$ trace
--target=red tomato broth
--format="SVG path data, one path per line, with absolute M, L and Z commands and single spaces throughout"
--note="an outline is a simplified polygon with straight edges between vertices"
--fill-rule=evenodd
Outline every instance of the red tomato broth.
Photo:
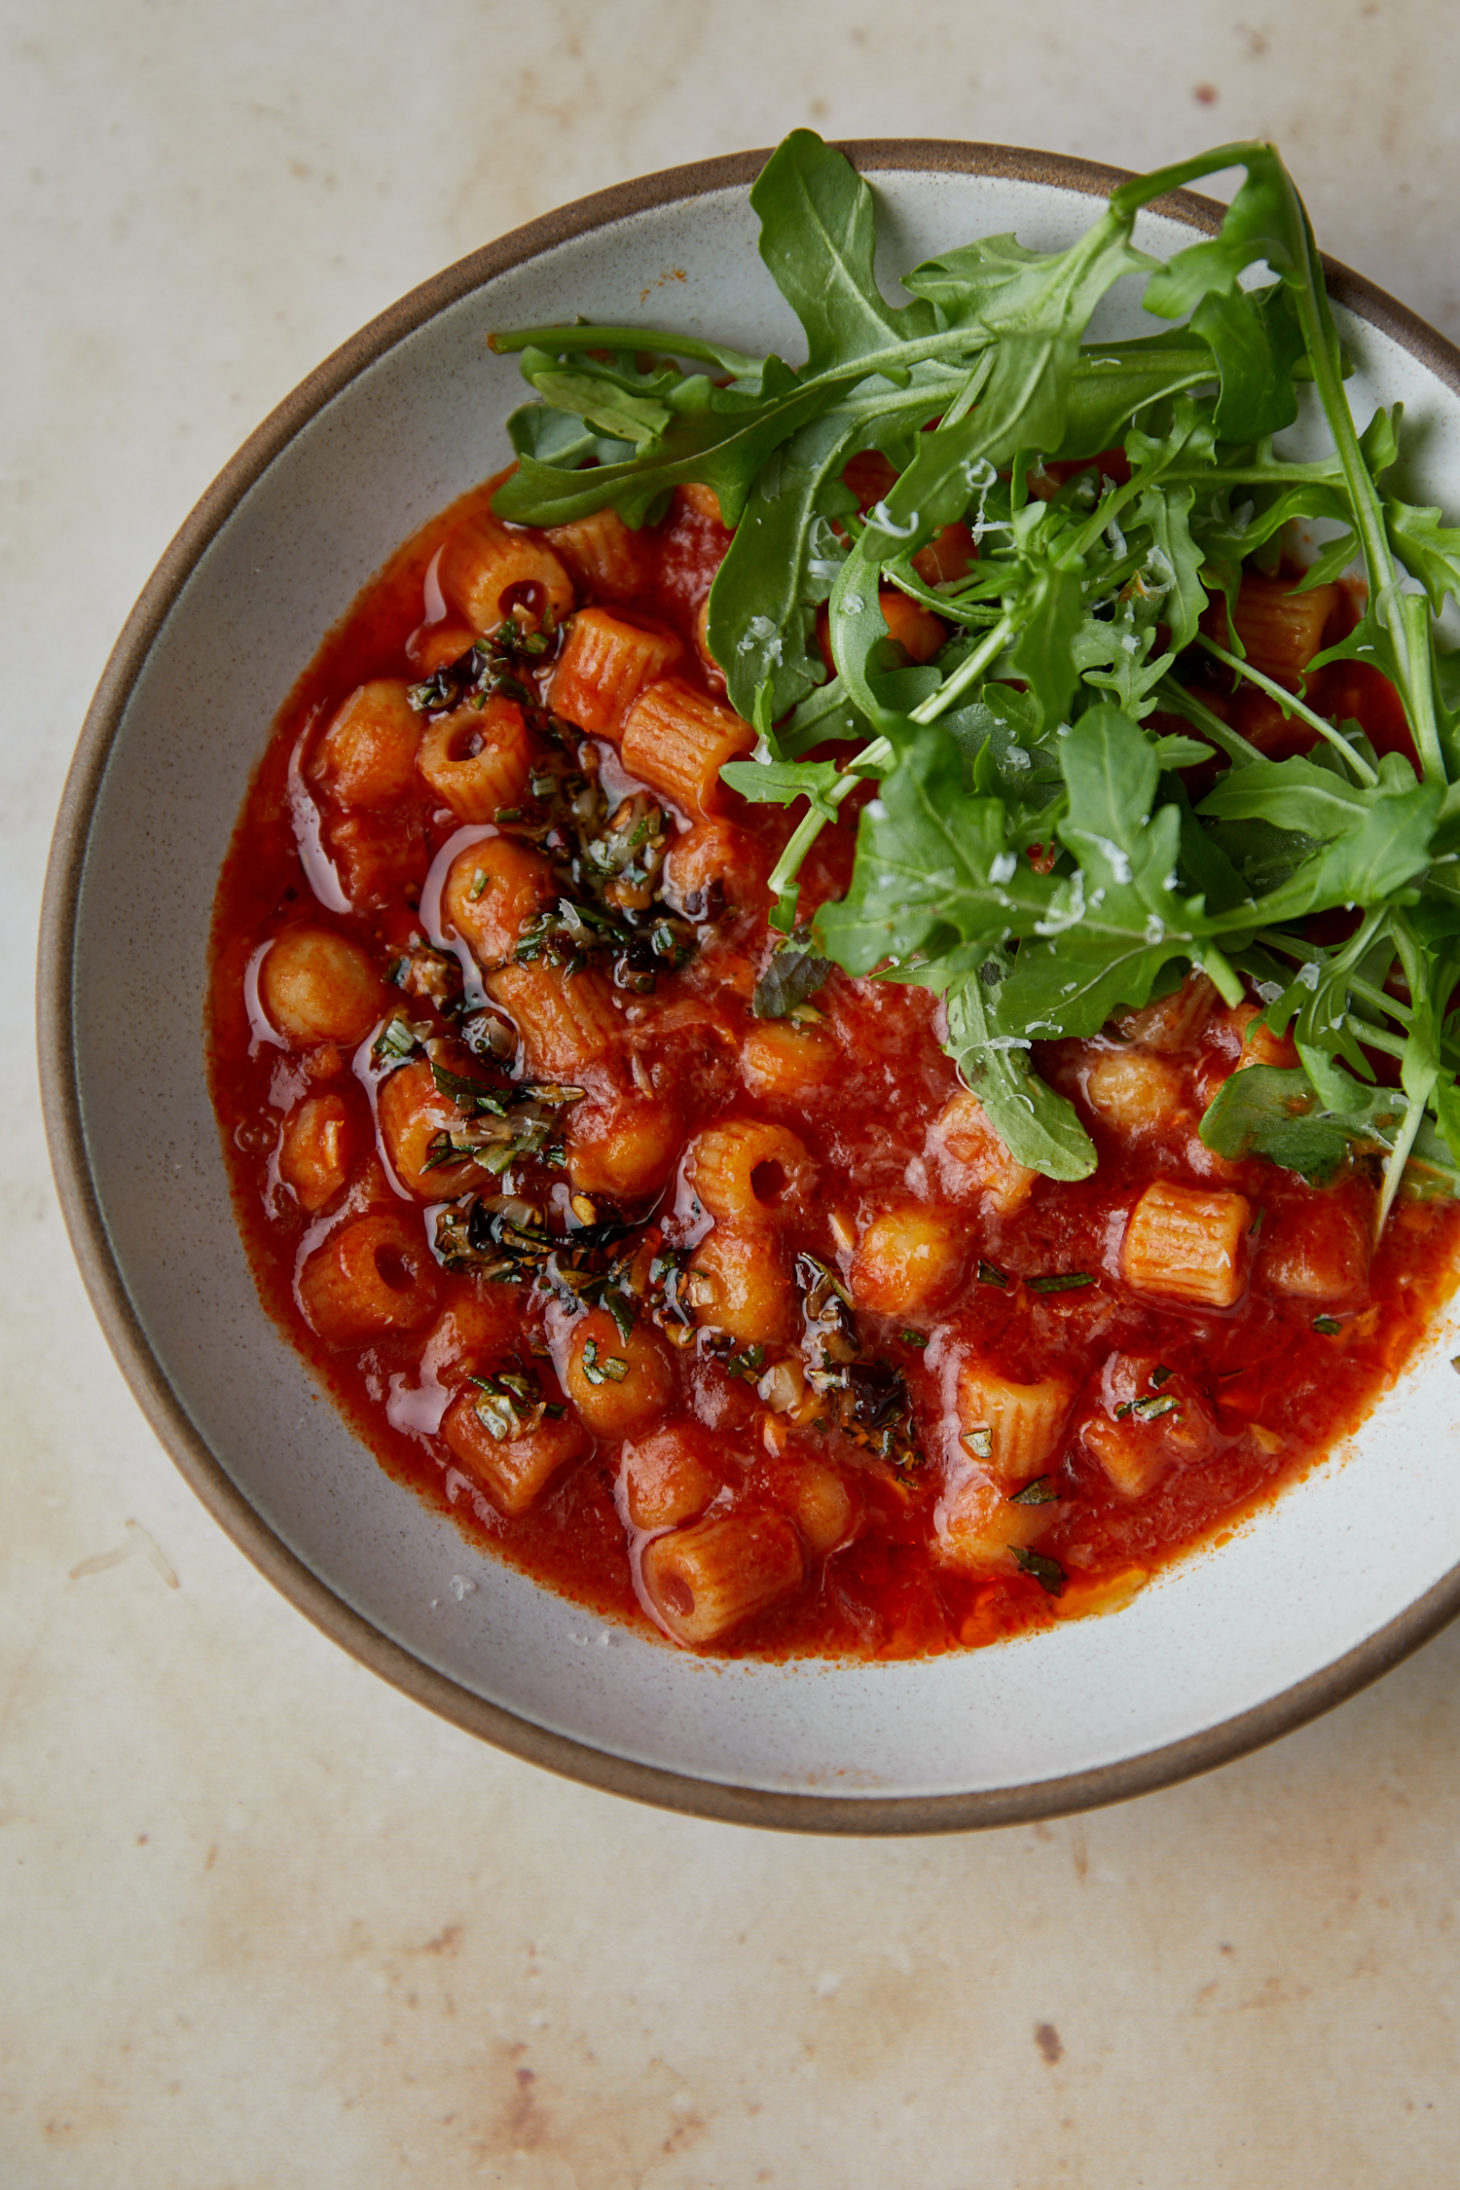
M 981 1644 L 1099 1605 L 1101 1587 L 1151 1570 L 1233 1525 L 1355 1427 L 1414 1350 L 1450 1286 L 1460 1221 L 1453 1206 L 1402 1201 L 1378 1247 L 1363 1295 L 1337 1304 L 1338 1333 L 1314 1329 L 1327 1300 L 1280 1291 L 1265 1277 L 1266 1240 L 1372 1209 L 1372 1187 L 1357 1174 L 1321 1191 L 1265 1162 L 1222 1163 L 1196 1137 L 1201 1108 L 1239 1058 L 1240 1031 L 1214 998 L 1192 1045 L 1172 1060 L 1174 1110 L 1158 1128 L 1122 1135 L 1090 1107 L 1085 1081 L 1118 1038 L 1039 1046 L 1038 1067 L 1077 1102 L 1101 1156 L 1095 1175 L 1073 1186 L 1038 1180 L 1020 1212 L 1004 1217 L 938 1156 L 929 1131 L 959 1085 L 938 1041 L 938 1005 L 924 990 L 833 974 L 813 1000 L 836 1067 L 797 1093 L 746 1090 L 740 1056 L 757 1029 L 750 994 L 770 955 L 764 882 L 790 826 L 784 815 L 722 794 L 740 902 L 698 923 L 698 953 L 623 1006 L 624 1036 L 684 1141 L 726 1115 L 790 1127 L 807 1148 L 818 1179 L 783 1229 L 783 1252 L 810 1253 L 845 1279 L 868 1222 L 887 1206 L 910 1202 L 943 1218 L 963 1242 L 966 1270 L 935 1312 L 856 1312 L 857 1357 L 900 1374 L 922 1459 L 881 1459 L 856 1423 L 797 1421 L 761 1403 L 754 1365 L 700 1332 L 669 1355 L 674 1391 L 665 1419 L 691 1418 L 712 1431 L 724 1500 L 736 1511 L 802 1514 L 803 1585 L 714 1639 L 720 1655 L 901 1657 Z M 350 693 L 372 678 L 416 679 L 454 618 L 433 581 L 439 550 L 489 503 L 491 481 L 408 542 L 325 642 L 281 714 L 245 806 L 218 891 L 213 940 L 209 1067 L 239 1222 L 264 1302 L 387 1472 L 454 1517 L 464 1534 L 571 1600 L 654 1633 L 634 1581 L 649 1532 L 627 1522 L 616 1439 L 602 1438 L 555 1474 L 527 1510 L 508 1518 L 436 1433 L 447 1402 L 510 1353 L 558 1407 L 573 1317 L 537 1289 L 440 1271 L 432 1321 L 355 1346 L 325 1346 L 301 1313 L 297 1269 L 353 1213 L 391 1209 L 427 1228 L 431 1211 L 393 1179 L 379 1136 L 371 1042 L 282 1045 L 245 1006 L 246 977 L 269 938 L 301 921 L 360 943 L 381 969 L 421 935 L 420 889 L 433 857 L 464 825 L 425 785 L 383 814 L 351 813 L 306 782 L 321 730 Z M 936 1532 L 947 1467 L 961 1465 L 949 1376 L 969 1353 L 1014 1383 L 1064 1379 L 1074 1406 L 1045 1472 L 1058 1490 L 1036 1551 L 1064 1571 L 1062 1598 L 1013 1565 L 974 1571 L 940 1557 Z M 1242 1194 L 1255 1212 L 1242 1295 L 1232 1308 L 1187 1305 L 1135 1292 L 1120 1271 L 1122 1224 L 1141 1191 L 1160 1178 Z M 1122 1497 L 1080 1433 L 1111 1355 L 1156 1363 L 1177 1380 L 1205 1441 L 1199 1461 L 1171 1465 L 1141 1497 Z M 712 695 L 715 682 L 696 651 L 697 618 L 728 536 L 703 505 L 683 496 L 642 544 L 649 561 L 633 601 L 605 607 L 674 631 L 685 647 L 676 675 Z M 343 1102 L 348 1185 L 311 1216 L 280 1171 L 281 1127 L 305 1098 L 328 1090 Z M 651 1243 L 695 1253 L 711 1228 L 677 1162 L 666 1192 L 629 1208 Z M 326 851 L 357 883 L 358 907 L 334 913 L 314 900 L 296 832 L 303 783 Z M 857 799 L 818 843 L 803 874 L 803 911 L 846 887 Z M 844 1488 L 851 1518 L 828 1553 L 805 1533 L 805 1483 L 829 1472 Z M 562 1175 L 526 1164 L 525 1195 L 562 1212 L 568 1191 Z M 1391 739 L 1390 697 L 1353 683 L 1354 705 Z M 429 1017 L 429 1002 L 383 987 L 381 1011 Z M 614 792 L 629 781 L 611 745 L 597 747 Z M 1051 1293 L 1026 1281 L 1073 1273 L 1091 1282 Z M 443 1199 L 467 1192 L 460 1165 L 443 1175 Z M 476 1334 L 441 1335 L 448 1309 Z

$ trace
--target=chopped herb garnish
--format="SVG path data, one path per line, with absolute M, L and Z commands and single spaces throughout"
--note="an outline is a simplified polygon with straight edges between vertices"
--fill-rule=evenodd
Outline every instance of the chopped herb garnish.
M 826 982 L 832 970 L 831 960 L 814 954 L 808 947 L 808 936 L 802 931 L 777 943 L 767 964 L 757 980 L 752 996 L 751 1010 L 756 1018 L 784 1018 L 804 1007 Z
M 929 1335 L 911 1329 L 905 1328 L 900 1333 L 903 1343 L 920 1350 L 926 1349 L 929 1343 Z
M 976 1281 L 980 1284 L 1006 1290 L 1012 1281 L 1008 1274 L 986 1260 L 980 1259 L 977 1264 Z
M 1024 1281 L 1031 1291 L 1041 1294 L 1056 1294 L 1085 1288 L 1096 1282 L 1091 1274 L 1080 1272 L 1046 1274 L 1028 1277 Z
M 1170 1380 L 1174 1372 L 1171 1368 L 1163 1364 L 1158 1364 L 1151 1373 L 1150 1381 L 1153 1388 L 1159 1390 Z
M 961 1442 L 975 1457 L 985 1460 L 992 1457 L 994 1445 L 992 1429 L 987 1426 L 979 1426 L 964 1431 L 961 1435 Z
M 391 1018 L 376 1037 L 371 1050 L 372 1060 L 382 1064 L 399 1064 L 411 1058 L 421 1045 L 422 1034 L 403 1017 L 397 1014 Z
M 1037 1506 L 1057 1501 L 1060 1494 L 1053 1477 L 1047 1474 L 1033 1479 L 1018 1491 L 1011 1494 L 1008 1502 L 1023 1506 Z
M 1179 1409 L 1179 1400 L 1172 1394 L 1145 1396 L 1130 1403 L 1129 1410 L 1132 1417 L 1143 1422 L 1150 1421 L 1175 1412 Z
M 1337 1335 L 1341 1332 L 1342 1326 L 1340 1319 L 1331 1315 L 1323 1314 L 1314 1318 L 1312 1326 L 1315 1332 L 1327 1336 Z
M 620 1383 L 628 1376 L 629 1364 L 623 1357 L 600 1354 L 596 1340 L 591 1337 L 585 1342 L 580 1361 L 582 1372 L 589 1383 L 596 1386 L 609 1382 Z
M 433 1059 L 431 1065 L 434 1084 L 437 1091 L 453 1100 L 465 1111 L 505 1117 L 508 1103 L 518 1096 L 518 1091 L 511 1088 L 495 1089 L 481 1081 L 456 1073 Z
M 481 1393 L 475 1403 L 475 1414 L 492 1436 L 500 1441 L 522 1437 L 534 1430 L 547 1412 L 562 1414 L 562 1408 L 548 1408 L 535 1381 L 517 1372 L 503 1370 L 493 1377 L 471 1376 L 467 1379 Z
M 1012 1547 L 1015 1560 L 1022 1571 L 1034 1578 L 1047 1593 L 1057 1598 L 1062 1595 L 1065 1581 L 1064 1571 L 1056 1561 L 1043 1554 L 1016 1546 Z

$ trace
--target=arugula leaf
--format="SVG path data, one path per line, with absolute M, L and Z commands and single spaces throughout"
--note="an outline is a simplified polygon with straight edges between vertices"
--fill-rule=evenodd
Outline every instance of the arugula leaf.
M 991 1124 L 1017 1161 L 1056 1180 L 1076 1180 L 1089 1176 L 1096 1168 L 1096 1152 L 1072 1105 L 1032 1072 L 1027 1039 L 998 1031 L 1002 1016 L 990 1013 L 984 967 L 964 974 L 945 994 L 950 1049 L 966 1083 L 976 1094 Z
M 832 970 L 831 962 L 816 955 L 807 948 L 798 948 L 789 942 L 775 951 L 755 984 L 751 1006 L 753 1015 L 758 1018 L 782 1018 L 793 1014 L 823 987 Z
M 807 340 L 809 372 L 815 373 L 855 355 L 888 347 L 933 330 L 933 314 L 925 303 L 894 309 L 882 298 L 875 279 L 876 227 L 872 191 L 847 160 L 808 129 L 797 129 L 778 146 L 750 191 L 750 204 L 761 220 L 760 252 L 777 285 L 799 319 Z
M 1034 871 L 1009 827 L 1011 817 L 1001 798 L 964 796 L 962 761 L 956 744 L 937 728 L 915 729 L 861 820 L 852 883 L 845 899 L 821 908 L 813 929 L 826 954 L 853 973 L 867 973 L 887 959 L 903 961 L 934 943 L 985 937 L 998 942 L 1011 933 L 1032 933 L 1068 887 Z
M 1437 645 L 1433 617 L 1460 593 L 1460 527 L 1387 487 L 1405 446 L 1398 405 L 1355 427 L 1317 249 L 1293 181 L 1269 145 L 1232 143 L 1120 185 L 1074 245 L 1046 253 L 999 235 L 940 253 L 902 276 L 909 303 L 892 303 L 878 282 L 876 196 L 837 151 L 799 130 L 772 157 L 753 191 L 764 263 L 802 329 L 801 366 L 669 332 L 579 325 L 496 338 L 519 351 L 538 400 L 512 422 L 520 466 L 495 498 L 500 515 L 545 525 L 613 506 L 633 525 L 653 522 L 669 488 L 696 479 L 714 487 L 734 535 L 711 592 L 707 631 L 734 705 L 759 733 L 755 759 L 727 766 L 724 780 L 746 799 L 801 809 L 773 877 L 775 926 L 797 934 L 796 875 L 814 838 L 869 776 L 847 895 L 817 912 L 813 959 L 792 945 L 769 962 L 766 997 L 789 996 L 824 961 L 932 987 L 946 999 L 949 1048 L 1019 1159 L 1057 1178 L 1084 1176 L 1094 1154 L 1073 1110 L 1032 1072 L 1035 1038 L 1085 1034 L 1202 965 L 1231 1004 L 1254 982 L 1276 1030 L 1291 1026 L 1303 1066 L 1276 1084 L 1246 1070 L 1227 1084 L 1208 1117 L 1222 1143 L 1320 1173 L 1358 1148 L 1384 1161 L 1384 1211 L 1404 1177 L 1446 1180 L 1460 1150 L 1460 1014 L 1447 1011 L 1460 975 L 1460 788 L 1447 779 L 1460 750 L 1460 660 Z M 1280 569 L 1283 529 L 1297 520 L 1323 536 L 1298 592 L 1363 566 L 1369 597 L 1353 629 L 1291 691 L 1212 633 L 1208 599 L 1224 601 L 1230 634 L 1245 569 Z M 1132 245 L 1135 215 L 1164 192 L 1233 166 L 1244 176 L 1218 231 L 1160 265 Z M 1420 770 L 1320 712 L 1326 663 L 1366 663 L 1397 685 Z M 1318 749 L 1274 762 L 1234 728 L 1202 652 L 1274 700 Z M 943 618 L 949 642 L 923 667 L 893 669 L 879 597 L 890 584 Z M 1114 283 L 1132 274 L 1167 331 L 1125 342 L 1090 341 L 1090 316 Z M 958 580 L 931 582 L 914 561 L 943 526 L 966 524 L 977 558 Z M 896 483 L 864 516 L 842 478 L 849 457 L 872 448 L 889 456 Z M 1298 461 L 1276 439 L 1299 415 L 1300 384 L 1310 383 L 1333 447 Z M 1318 945 L 1303 931 L 1311 914 L 1356 912 L 1345 941 Z M 805 758 L 831 740 L 859 743 L 850 763 Z M 1398 1061 L 1399 1093 L 1377 1087 L 1374 1058 Z M 824 605 L 833 674 L 816 633 Z
M 1389 1154 L 1400 1141 L 1411 1118 L 1411 1101 L 1402 1091 L 1364 1086 L 1337 1065 L 1330 1067 L 1331 1091 L 1344 1097 L 1344 1108 L 1327 1108 L 1305 1070 L 1253 1065 L 1231 1075 L 1205 1113 L 1200 1130 L 1202 1141 L 1217 1153 L 1233 1159 L 1262 1155 L 1319 1186 L 1328 1184 L 1351 1155 Z M 1460 1193 L 1460 1164 L 1434 1127 L 1423 1125 L 1408 1158 L 1422 1177 L 1445 1192 Z

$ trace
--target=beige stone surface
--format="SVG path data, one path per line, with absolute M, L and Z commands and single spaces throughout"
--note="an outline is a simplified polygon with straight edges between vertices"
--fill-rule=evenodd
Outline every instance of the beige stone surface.
M 509 225 L 628 173 L 773 139 L 803 119 L 832 134 L 996 137 L 1144 166 L 1216 137 L 1275 134 L 1299 174 L 1323 241 L 1457 336 L 1460 16 L 1448 0 L 1285 0 L 1287 4 L 932 0 L 916 11 L 787 0 L 427 0 L 412 12 L 369 0 L 12 0 L 4 13 L 0 356 L 4 1040 L 0 1042 L 4 1526 L 0 1532 L 0 2182 L 26 2190 L 446 2190 L 495 2183 L 530 2190 L 859 2190 L 915 2182 L 931 2190 L 1299 2190 L 1453 2183 L 1459 2118 L 1455 1917 L 1460 1886 L 1460 1638 L 1452 1633 L 1322 1724 L 1199 1783 L 1074 1822 L 920 1844 L 791 1840 L 653 1814 L 543 1776 L 430 1719 L 326 1644 L 254 1574 L 198 1508 L 139 1417 L 90 1319 L 52 1199 L 33 1095 L 27 978 L 46 839 L 75 730 L 114 633 L 171 531 L 246 431 L 333 345 L 413 282 Z

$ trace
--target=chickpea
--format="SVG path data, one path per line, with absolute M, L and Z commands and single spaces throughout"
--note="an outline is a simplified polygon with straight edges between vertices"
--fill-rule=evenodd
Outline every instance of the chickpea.
M 498 965 L 512 953 L 523 928 L 555 895 L 555 885 L 550 864 L 538 852 L 506 836 L 492 836 L 464 848 L 450 864 L 442 894 L 442 917 L 466 942 L 483 968 Z
M 698 1322 L 725 1331 L 740 1344 L 788 1342 L 795 1330 L 795 1298 L 776 1231 L 765 1225 L 738 1225 L 721 1222 L 695 1249 L 690 1267 L 688 1297 L 695 1302 Z M 701 1289 L 706 1296 L 702 1301 L 695 1297 Z
M 667 1179 L 678 1152 L 682 1128 L 671 1106 L 654 1098 L 626 1094 L 578 1104 L 570 1114 L 564 1137 L 568 1173 L 576 1189 L 631 1201 L 653 1194 Z
M 882 1212 L 867 1226 L 857 1247 L 849 1280 L 856 1305 L 886 1314 L 903 1314 L 937 1302 L 956 1285 L 967 1255 L 967 1235 L 948 1213 L 919 1204 L 909 1204 Z
M 607 1438 L 624 1437 L 662 1413 L 673 1393 L 674 1377 L 670 1355 L 654 1332 L 640 1323 L 624 1338 L 607 1311 L 595 1308 L 579 1319 L 571 1330 L 562 1382 L 582 1422 L 595 1434 Z
M 382 1012 L 382 991 L 379 977 L 367 954 L 357 945 L 328 930 L 302 927 L 283 930 L 268 948 L 259 971 L 259 998 L 271 1023 L 297 1047 L 326 1042 L 355 1043 L 362 1039 Z

